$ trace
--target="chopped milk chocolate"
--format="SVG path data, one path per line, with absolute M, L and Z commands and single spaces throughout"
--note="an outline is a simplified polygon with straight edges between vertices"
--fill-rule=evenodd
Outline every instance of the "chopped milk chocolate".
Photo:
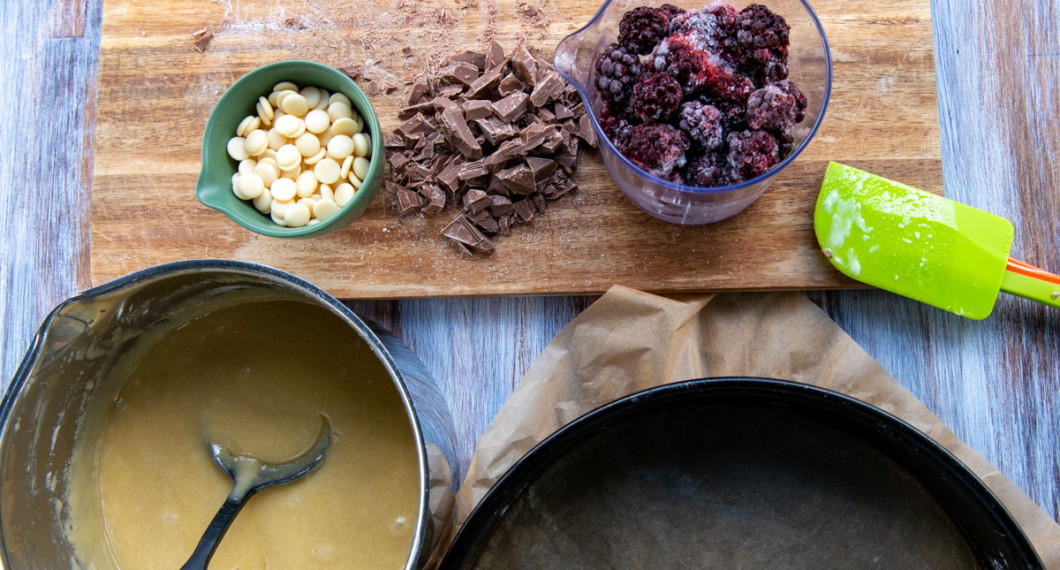
M 434 215 L 448 209 L 460 209 L 441 234 L 466 251 L 492 252 L 496 237 L 509 235 L 514 228 L 544 213 L 547 204 L 577 189 L 571 176 L 576 168 L 579 140 L 595 148 L 597 140 L 576 90 L 565 82 L 547 61 L 534 57 L 523 45 L 509 54 L 494 41 L 485 52 L 468 51 L 445 58 L 439 71 L 412 84 L 406 106 L 398 112 L 403 122 L 384 138 L 392 174 L 384 189 L 394 197 L 400 217 L 419 214 Z

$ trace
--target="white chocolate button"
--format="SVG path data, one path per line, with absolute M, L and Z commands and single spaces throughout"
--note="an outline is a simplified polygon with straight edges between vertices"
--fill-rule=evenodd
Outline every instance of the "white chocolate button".
M 244 174 L 248 173 L 253 172 L 257 165 L 257 161 L 253 158 L 249 158 L 243 160 L 239 162 L 237 170 L 239 174 Z
M 251 131 L 257 129 L 260 124 L 260 118 L 254 115 L 249 115 L 243 119 L 237 127 L 236 132 L 237 136 L 244 136 Z
M 254 173 L 248 173 L 240 176 L 235 185 L 243 199 L 253 199 L 259 196 L 265 188 L 264 183 L 261 177 Z
M 282 202 L 290 201 L 295 197 L 297 190 L 297 185 L 292 179 L 282 177 L 275 180 L 270 187 L 270 192 L 274 200 Z
M 364 133 L 358 132 L 352 136 L 352 141 L 354 144 L 354 150 L 353 154 L 360 157 L 365 157 L 369 156 L 371 147 L 370 142 L 370 137 Z
M 351 170 L 354 158 L 352 155 L 346 157 L 343 161 L 340 171 L 340 178 L 345 179 L 349 177 L 350 170 Z
M 277 162 L 281 170 L 289 170 L 297 166 L 301 160 L 302 156 L 297 147 L 292 144 L 286 144 L 277 149 Z
M 314 217 L 322 221 L 334 216 L 339 210 L 338 206 L 333 200 L 321 199 L 315 202 L 313 209 L 313 213 Z
M 337 101 L 330 103 L 327 110 L 332 122 L 340 118 L 352 118 L 353 115 L 351 106 L 347 103 L 340 101 Z
M 336 135 L 340 135 L 352 136 L 359 132 L 356 121 L 349 118 L 339 118 L 332 124 L 331 129 L 332 133 Z
M 351 184 L 354 189 L 360 189 L 364 182 L 360 179 L 351 171 L 350 175 L 347 180 L 349 184 Z
M 237 136 L 230 139 L 227 144 L 227 151 L 230 157 L 237 161 L 241 161 L 247 159 L 249 156 L 244 145 L 245 139 Z
M 251 156 L 260 156 L 267 149 L 269 144 L 266 132 L 260 129 L 249 132 L 245 139 L 244 144 L 247 151 Z
M 326 89 L 320 88 L 321 96 L 320 101 L 314 107 L 315 110 L 322 110 L 326 112 L 327 107 L 330 101 L 330 93 Z
M 287 137 L 279 132 L 273 127 L 266 132 L 268 140 L 268 149 L 277 150 L 282 146 L 288 142 Z
M 332 158 L 323 158 L 314 165 L 314 172 L 318 180 L 326 184 L 332 184 L 338 181 L 341 168 L 339 164 Z
M 314 86 L 306 86 L 299 92 L 306 100 L 309 108 L 314 108 L 318 104 L 321 97 L 320 89 Z
M 317 136 L 310 132 L 305 132 L 296 139 L 294 143 L 303 157 L 309 157 L 315 155 L 321 148 L 320 142 Z
M 258 197 L 253 199 L 253 204 L 258 211 L 263 214 L 268 214 L 270 211 L 270 207 L 272 200 L 270 192 L 266 189 Z
M 274 117 L 273 106 L 267 98 L 260 96 L 257 104 L 260 118 L 272 121 Z
M 286 211 L 295 202 L 291 201 L 278 201 L 274 196 L 270 205 L 270 212 L 275 215 L 280 217 L 282 219 Z
M 357 178 L 363 181 L 369 172 L 370 163 L 365 157 L 356 157 L 353 162 L 352 169 L 353 172 Z
M 287 225 L 283 218 L 279 216 L 273 211 L 270 215 L 273 222 L 279 226 L 283 227 L 287 227 Z
M 285 90 L 298 91 L 298 88 L 296 84 L 290 81 L 281 81 L 274 85 L 273 90 L 275 92 L 280 92 Z
M 305 171 L 300 174 L 296 180 L 297 194 L 299 197 L 304 198 L 311 196 L 317 189 L 318 185 L 318 181 L 315 175 L 312 171 Z
M 355 146 L 351 137 L 344 135 L 335 135 L 329 140 L 327 147 L 328 156 L 338 161 L 343 159 L 353 154 Z
M 317 153 L 310 157 L 305 158 L 304 161 L 306 165 L 310 166 L 314 165 L 326 156 L 326 149 L 321 148 Z
M 355 193 L 354 187 L 348 183 L 342 183 L 337 186 L 334 191 L 334 201 L 340 208 L 346 206 L 352 199 Z
M 330 186 L 325 184 L 320 184 L 318 187 L 318 192 L 321 199 L 334 201 L 334 192 Z
M 284 222 L 290 227 L 302 227 L 306 225 L 311 218 L 311 211 L 305 204 L 297 203 L 290 206 L 286 211 L 284 215 Z
M 328 129 L 331 121 L 330 117 L 326 111 L 315 109 L 308 112 L 305 117 L 306 129 L 310 132 L 316 134 L 322 133 Z
M 279 177 L 280 171 L 279 169 L 271 159 L 263 159 L 254 167 L 254 173 L 260 177 L 263 180 L 264 186 L 268 187 Z
M 332 93 L 328 99 L 329 105 L 337 101 L 345 103 L 348 106 L 352 108 L 352 102 L 345 94 L 340 92 Z
M 295 137 L 300 129 L 304 129 L 304 125 L 298 116 L 286 114 L 276 119 L 273 128 L 281 135 L 291 138 Z
M 298 93 L 294 93 L 281 99 L 280 102 L 284 112 L 294 116 L 303 117 L 308 111 L 310 107 L 306 98 Z

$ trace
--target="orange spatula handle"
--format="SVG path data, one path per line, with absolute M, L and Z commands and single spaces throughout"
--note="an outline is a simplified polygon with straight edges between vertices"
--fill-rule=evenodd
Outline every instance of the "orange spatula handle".
M 1060 276 L 1010 257 L 1008 261 L 1004 278 L 1000 290 L 1058 308 L 1060 308 Z

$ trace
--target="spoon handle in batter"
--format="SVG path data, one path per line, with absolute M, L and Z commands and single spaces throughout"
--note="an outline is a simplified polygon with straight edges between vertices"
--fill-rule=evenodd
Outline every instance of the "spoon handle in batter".
M 245 497 L 234 499 L 230 496 L 221 507 L 210 523 L 187 562 L 182 566 L 180 570 L 206 570 L 207 566 L 219 543 L 245 502 Z

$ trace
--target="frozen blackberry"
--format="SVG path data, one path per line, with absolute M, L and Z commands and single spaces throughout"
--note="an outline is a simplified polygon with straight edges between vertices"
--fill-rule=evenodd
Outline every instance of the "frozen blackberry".
M 682 97 L 682 87 L 675 78 L 669 74 L 661 72 L 654 72 L 641 75 L 633 88 L 629 101 L 629 109 L 643 122 L 651 122 L 668 119 L 679 107 Z
M 701 93 L 718 98 L 744 102 L 754 90 L 754 84 L 747 78 L 737 74 L 735 69 L 720 57 L 709 50 L 701 35 L 692 29 L 672 34 L 657 46 L 652 57 L 652 64 L 656 71 L 666 71 L 678 80 L 686 94 L 696 94 Z
M 601 95 L 604 99 L 621 102 L 626 100 L 632 87 L 642 70 L 638 56 L 617 44 L 611 44 L 605 48 L 598 58 L 596 64 L 596 85 Z
M 724 141 L 723 134 L 723 117 L 721 112 L 715 107 L 699 100 L 695 100 L 681 104 L 678 119 L 678 127 L 687 134 L 690 140 L 702 150 L 709 151 L 721 146 Z
M 752 4 L 743 9 L 736 18 L 737 34 L 737 40 L 745 49 L 752 50 L 766 48 L 786 56 L 788 47 L 790 27 L 782 17 L 775 14 L 766 7 L 759 4 Z
M 745 131 L 730 133 L 728 137 L 729 150 L 728 155 L 728 162 L 734 176 L 741 180 L 748 180 L 756 177 L 766 172 L 780 161 L 778 144 L 776 138 L 767 131 L 759 130 L 749 130 Z
M 626 116 L 618 104 L 608 101 L 604 101 L 604 104 L 599 114 L 599 123 L 604 133 L 612 143 L 621 153 L 625 154 L 628 146 L 633 125 L 629 117 Z
M 686 13 L 676 19 L 674 23 L 673 32 L 692 32 L 704 48 L 721 57 L 731 64 L 735 64 L 739 62 L 742 51 L 736 39 L 735 26 L 738 13 L 734 8 L 723 2 L 715 2 L 696 12 Z
M 752 129 L 764 129 L 776 132 L 788 132 L 803 118 L 806 102 L 800 91 L 789 81 L 769 84 L 755 91 L 749 98 L 747 104 L 746 118 L 748 126 Z
M 632 53 L 644 55 L 650 53 L 659 42 L 669 34 L 671 22 L 669 13 L 663 9 L 647 7 L 639 7 L 625 13 L 619 24 L 618 43 Z
M 790 28 L 783 17 L 775 14 L 763 5 L 751 4 L 739 13 L 736 23 L 736 39 L 742 51 L 739 69 L 753 79 L 756 86 L 760 87 L 772 82 L 784 79 L 788 76 L 788 49 Z
M 652 123 L 638 125 L 633 128 L 627 150 L 625 154 L 627 158 L 654 176 L 665 179 L 671 179 L 671 175 L 678 169 L 684 166 L 686 161 L 686 153 L 690 145 L 688 138 L 679 130 L 667 124 Z
M 686 184 L 699 187 L 715 187 L 724 186 L 738 182 L 732 178 L 725 153 L 710 152 L 700 156 L 693 160 L 687 165 L 684 178 Z

